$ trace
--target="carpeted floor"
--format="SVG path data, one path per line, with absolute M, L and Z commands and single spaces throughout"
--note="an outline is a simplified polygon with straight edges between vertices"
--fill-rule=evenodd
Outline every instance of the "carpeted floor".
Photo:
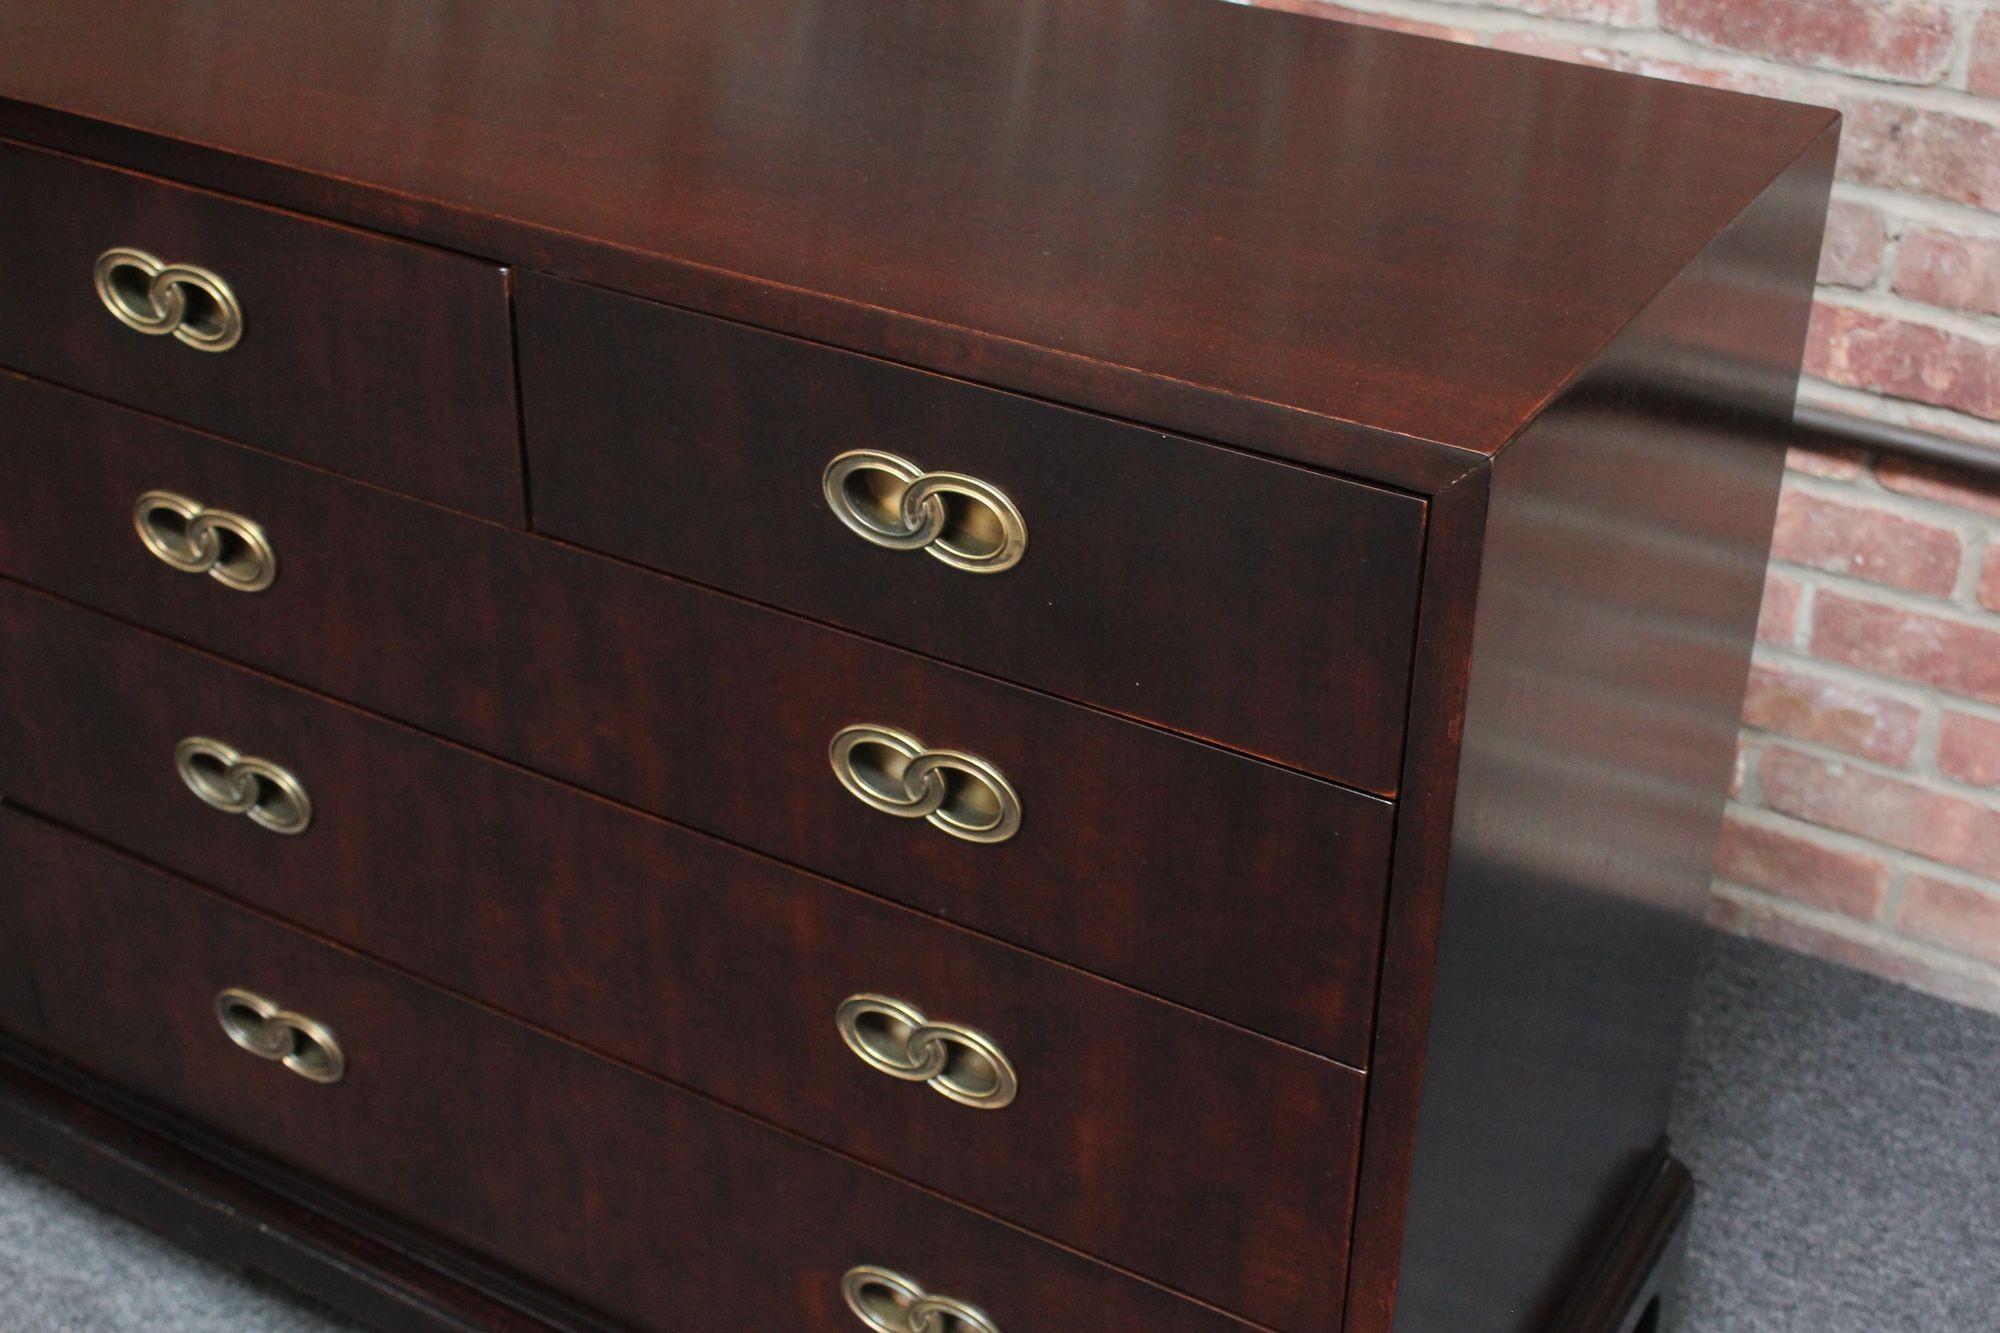
M 1725 940 L 1711 948 L 1700 980 L 1673 1134 L 1702 1188 L 1692 1229 L 1684 1327 L 1693 1333 L 1987 1333 L 2000 1328 L 2000 1017 L 1969 1011 L 1848 970 L 1745 941 Z
M 1683 1328 L 1690 1333 L 1984 1333 L 2000 1325 L 2000 1018 L 1966 1011 L 1855 973 L 1746 941 L 1718 939 L 1704 962 L 1674 1135 L 1704 1188 L 1693 1225 Z M 203 1263 L 0 1160 L 0 1328 L 12 1333 L 328 1333 L 350 1327 L 273 1289 Z
M 198 1260 L 141 1229 L 107 1213 L 10 1162 L 0 1158 L 0 1328 L 10 1333 L 353 1333 L 353 1327 L 279 1289 Z

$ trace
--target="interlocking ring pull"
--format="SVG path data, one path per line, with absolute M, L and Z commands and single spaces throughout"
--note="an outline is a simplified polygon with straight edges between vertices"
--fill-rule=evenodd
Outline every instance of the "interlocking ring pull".
M 170 335 L 183 344 L 201 351 L 223 352 L 237 345 L 244 332 L 242 308 L 227 282 L 207 269 L 185 264 L 167 264 L 147 252 L 129 247 L 116 247 L 101 253 L 94 266 L 94 285 L 99 298 L 112 315 L 128 327 L 152 336 Z
M 226 813 L 244 815 L 261 827 L 280 834 L 295 835 L 305 832 L 312 818 L 311 802 L 301 784 L 287 771 L 263 759 L 244 755 L 225 743 L 199 735 L 182 740 L 175 749 L 175 766 L 186 787 L 205 803 Z
M 166 491 L 153 491 L 140 496 L 133 510 L 133 524 L 143 544 L 153 555 L 175 569 L 186 573 L 205 574 L 228 588 L 243 592 L 257 592 L 271 587 L 277 576 L 275 551 L 260 525 L 236 513 L 208 508 L 183 495 Z
M 854 450 L 835 456 L 823 473 L 823 489 L 828 505 L 848 528 L 874 544 L 893 550 L 921 550 L 946 564 L 966 572 L 990 574 L 1004 571 L 1020 561 L 1028 544 L 1024 517 L 1009 497 L 991 484 L 961 473 L 926 472 L 905 458 L 878 450 Z
M 931 1022 L 911 1004 L 884 995 L 858 994 L 843 1001 L 836 1011 L 836 1025 L 844 1043 L 871 1068 L 897 1079 L 923 1083 L 949 1099 L 974 1109 L 999 1110 L 1011 1104 L 1018 1096 L 1019 1082 L 1011 1062 L 987 1036 L 955 1023 Z
M 332 1032 L 316 1021 L 285 1010 L 256 993 L 232 987 L 217 994 L 214 1009 L 224 1032 L 240 1047 L 264 1059 L 279 1061 L 288 1069 L 312 1081 L 329 1084 L 340 1081 L 345 1071 L 345 1058 Z
M 879 1333 L 999 1333 L 998 1327 L 985 1313 L 962 1301 L 931 1295 L 907 1276 L 882 1268 L 864 1265 L 852 1268 L 843 1276 L 842 1293 L 851 1312 L 865 1325 Z
M 1002 843 L 1016 834 L 1022 819 L 1020 800 L 1006 778 L 989 761 L 961 751 L 927 749 L 915 737 L 894 728 L 870 724 L 845 727 L 832 740 L 828 757 L 843 788 L 873 809 L 902 818 L 921 819 L 956 838 L 978 843 Z

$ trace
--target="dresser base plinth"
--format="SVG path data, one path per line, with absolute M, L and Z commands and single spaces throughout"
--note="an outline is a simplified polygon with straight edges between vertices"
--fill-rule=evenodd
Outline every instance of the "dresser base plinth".
M 194 1143 L 199 1133 L 120 1096 L 114 1089 L 0 1036 L 0 1153 L 218 1265 L 267 1277 L 371 1328 L 413 1333 L 547 1333 L 551 1330 L 609 1330 L 615 1325 L 579 1310 L 565 1310 L 557 1297 L 455 1269 L 448 1257 L 369 1225 L 362 1209 L 306 1199 L 285 1185 L 277 1168 L 261 1160 L 227 1152 L 227 1162 Z
M 1572 1294 L 1551 1326 L 1551 1333 L 1665 1333 L 1676 1325 L 1668 1318 L 1675 1299 L 1694 1195 L 1694 1181 L 1687 1169 L 1663 1142 L 1647 1162 L 1627 1200 L 1603 1235 Z
M 260 1160 L 198 1144 L 199 1132 L 122 1097 L 116 1090 L 11 1040 L 0 1038 L 0 1153 L 215 1262 L 266 1276 L 372 1328 L 418 1333 L 610 1329 L 612 1325 L 542 1292 L 454 1268 L 448 1257 L 389 1234 L 394 1224 L 369 1225 L 364 1212 L 289 1188 L 276 1169 Z M 1550 1333 L 1665 1333 L 1660 1305 L 1669 1300 L 1685 1246 L 1694 1182 L 1664 1143 L 1649 1160 L 1627 1201 L 1609 1227 Z

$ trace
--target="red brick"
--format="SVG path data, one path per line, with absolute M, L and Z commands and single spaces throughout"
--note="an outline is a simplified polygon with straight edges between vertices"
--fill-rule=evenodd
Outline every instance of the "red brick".
M 1960 410 L 1991 419 L 2000 417 L 2000 348 L 1937 327 L 1852 308 L 1821 303 L 1815 305 L 1806 350 L 1806 373 L 1843 385 Z
M 1760 664 L 1750 674 L 1743 716 L 1745 724 L 1899 767 L 1907 765 L 1914 751 L 1920 710 L 1913 704 L 1873 691 L 1811 674 Z
M 1788 486 L 1781 495 L 1772 542 L 1773 558 L 1939 597 L 1949 593 L 1955 585 L 1962 553 L 1962 542 L 1954 532 L 1867 504 L 1839 503 Z
M 1843 179 L 1987 209 L 2000 208 L 2000 127 L 1958 115 L 1880 99 L 1858 99 L 1847 104 L 1839 171 Z
M 1659 20 L 1663 28 L 1708 44 L 1768 57 L 1785 63 L 1919 83 L 1936 82 L 1947 70 L 1957 30 L 1950 10 L 1918 0 L 1668 0 L 1659 0 Z
M 1784 91 L 1778 80 L 1766 75 L 1738 70 L 1710 68 L 1680 62 L 1620 53 L 1615 59 L 1615 67 L 1624 71 L 1677 82 L 1725 89 L 1767 96 L 1781 96 Z
M 2000 240 L 1928 226 L 1908 227 L 1898 244 L 1892 287 L 1897 294 L 1938 307 L 1981 314 L 2000 313 Z
M 1808 919 L 1794 915 L 1779 901 L 1718 893 L 1711 901 L 1709 917 L 1716 928 L 1762 940 L 1798 952 L 1833 960 L 1942 996 L 1957 1003 L 2000 1012 L 2000 984 L 1916 955 L 1908 948 L 1898 948 L 1893 937 L 1875 935 L 1835 917 Z
M 2000 787 L 2000 723 L 1970 715 L 1947 710 L 1942 714 L 1937 755 L 1939 769 L 1948 776 L 1970 784 Z
M 1966 473 L 1904 460 L 1884 458 L 1877 464 L 1876 477 L 1885 488 L 1903 494 L 2000 519 L 2000 481 L 1982 479 Z
M 1334 19 L 1377 28 L 1426 36 L 1463 43 L 1475 43 L 1479 35 L 1472 30 L 1436 24 L 1395 15 L 1358 10 L 1320 0 L 1254 0 L 1258 6 L 1287 12 Z
M 1780 574 L 1767 572 L 1757 628 L 1757 638 L 1765 642 L 1788 645 L 1795 640 L 1803 588 L 1797 581 Z
M 1881 860 L 1867 855 L 1819 845 L 1804 837 L 1731 817 L 1724 823 L 1716 868 L 1720 878 L 1773 892 L 1813 907 L 1871 921 L 1879 914 L 1886 894 L 1890 871 Z
M 1830 205 L 1818 274 L 1819 283 L 1856 288 L 1872 286 L 1881 271 L 1882 252 L 1887 242 L 1887 232 L 1882 214 L 1872 207 L 1844 200 L 1835 200 Z
M 1987 876 L 2000 875 L 2000 812 L 1969 800 L 1900 779 L 1875 774 L 1843 762 L 1827 761 L 1779 746 L 1768 747 L 1757 770 L 1765 806 L 1781 813 Z
M 1551 18 L 1562 18 L 1611 26 L 1634 27 L 1645 23 L 1645 12 L 1641 0 L 1512 0 L 1510 7 Z
M 1980 96 L 2000 96 L 2000 13 L 1989 11 L 1981 15 L 1975 28 L 1967 80 L 1968 90 Z
M 1903 904 L 1897 915 L 1896 928 L 1910 937 L 1933 942 L 1953 951 L 2000 966 L 2000 898 L 1971 887 L 1914 873 L 1906 882 Z
M 1855 450 L 1810 449 L 1795 445 L 1787 450 L 1786 469 L 1822 478 L 1845 481 L 1857 479 L 1867 468 L 1867 455 Z
M 1817 657 L 1987 702 L 2000 701 L 2000 630 L 1864 601 L 1822 588 L 1815 600 L 1810 650 Z
M 2000 545 L 1988 550 L 1982 562 L 1977 593 L 1979 604 L 1991 610 L 2000 611 Z
M 1495 49 L 1567 62 L 1611 68 L 1615 61 L 1614 53 L 1602 46 L 1589 46 L 1533 32 L 1515 32 L 1496 33 L 1488 44 Z

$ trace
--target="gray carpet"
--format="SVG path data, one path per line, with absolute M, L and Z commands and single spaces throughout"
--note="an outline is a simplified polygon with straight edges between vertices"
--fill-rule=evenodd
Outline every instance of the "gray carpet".
M 1743 940 L 1715 941 L 1702 971 L 1674 1135 L 1704 1189 L 1693 1224 L 1683 1327 L 1690 1333 L 1984 1333 L 2000 1326 L 2000 1019 L 1972 1013 L 1849 971 Z M 0 1160 L 0 1328 L 10 1333 L 333 1333 L 348 1326 L 265 1286 L 204 1263 Z
M 10 1333 L 351 1333 L 352 1327 L 285 1292 L 205 1263 L 6 1160 L 0 1158 L 0 1328 Z
M 1692 1229 L 1684 1327 L 1692 1333 L 1983 1333 L 2000 1328 L 2000 1017 L 1975 1013 L 1854 972 L 1749 942 L 1728 939 L 1711 948 L 1700 980 L 1673 1136 L 1702 1186 Z

